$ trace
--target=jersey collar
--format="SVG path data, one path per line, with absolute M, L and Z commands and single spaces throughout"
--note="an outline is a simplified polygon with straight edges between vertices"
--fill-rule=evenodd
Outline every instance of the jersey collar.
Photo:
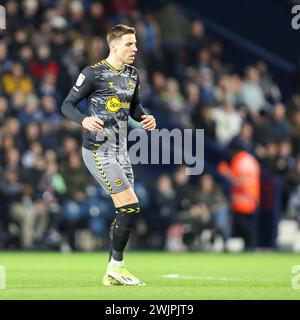
M 105 60 L 100 61 L 106 65 L 111 69 L 118 74 L 119 74 L 124 70 L 125 66 L 125 64 L 121 69 L 117 69 L 115 68 L 104 59 Z

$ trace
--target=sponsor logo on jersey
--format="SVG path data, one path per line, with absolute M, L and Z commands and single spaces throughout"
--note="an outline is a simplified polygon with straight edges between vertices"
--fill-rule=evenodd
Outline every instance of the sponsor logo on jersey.
M 115 177 L 115 185 L 118 187 L 120 187 L 123 183 L 122 179 L 117 177 L 116 179 Z
M 126 102 L 122 102 L 117 96 L 110 96 L 106 101 L 106 108 L 109 112 L 114 113 L 118 111 L 122 108 L 129 108 L 130 104 L 131 103 Z

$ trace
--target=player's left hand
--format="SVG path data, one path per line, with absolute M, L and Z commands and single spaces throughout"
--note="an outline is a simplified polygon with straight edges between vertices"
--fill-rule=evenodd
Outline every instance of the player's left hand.
M 154 117 L 155 116 L 149 115 L 143 115 L 142 117 L 142 121 L 140 122 L 145 130 L 147 130 L 151 131 L 155 129 L 156 127 L 156 121 Z

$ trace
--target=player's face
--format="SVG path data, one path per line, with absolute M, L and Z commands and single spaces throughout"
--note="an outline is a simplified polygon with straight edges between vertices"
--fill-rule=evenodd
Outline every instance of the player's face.
M 133 63 L 137 50 L 136 43 L 136 38 L 134 34 L 126 34 L 116 41 L 115 46 L 115 53 L 120 60 L 124 63 L 129 64 Z

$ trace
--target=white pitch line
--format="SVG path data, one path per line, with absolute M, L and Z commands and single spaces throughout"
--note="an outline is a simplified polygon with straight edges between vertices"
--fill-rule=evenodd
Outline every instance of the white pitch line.
M 174 279 L 182 279 L 197 280 L 195 279 L 201 280 L 216 281 L 214 280 L 223 281 L 252 281 L 271 282 L 281 282 L 280 280 L 276 279 L 269 279 L 271 278 L 265 279 L 244 279 L 237 277 L 223 277 L 203 276 L 192 276 L 188 275 L 170 274 L 163 274 L 162 276 L 163 278 Z

